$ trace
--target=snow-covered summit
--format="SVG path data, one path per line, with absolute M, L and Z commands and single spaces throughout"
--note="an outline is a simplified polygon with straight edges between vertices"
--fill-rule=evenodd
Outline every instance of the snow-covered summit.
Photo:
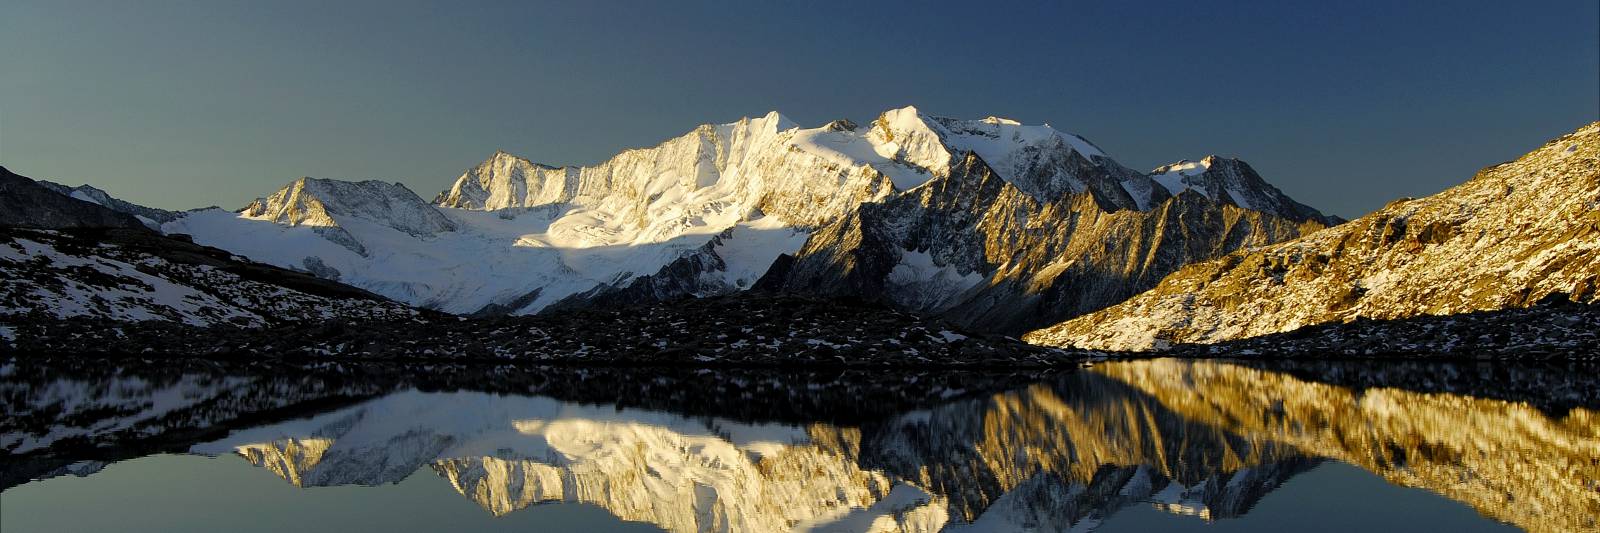
M 990 116 L 980 120 L 963 120 L 929 115 L 909 106 L 881 113 L 866 136 L 877 153 L 897 161 L 944 176 L 968 152 L 978 155 L 1001 177 L 1022 191 L 1042 201 L 1054 200 L 1065 194 L 1089 192 L 1108 207 L 1143 210 L 1166 197 L 1150 185 L 1148 178 L 1117 163 L 1096 146 L 1080 136 L 1058 131 L 1048 125 L 1025 125 L 1015 120 Z
M 464 173 L 434 201 L 440 206 L 487 210 L 566 203 L 591 205 L 618 194 L 637 204 L 657 194 L 675 198 L 712 187 L 742 193 L 742 202 L 751 203 L 777 192 L 819 195 L 847 180 L 837 172 L 884 174 L 899 191 L 910 190 L 937 175 L 945 175 L 968 151 L 985 160 L 1003 178 L 1040 200 L 1051 200 L 1069 193 L 1091 192 L 1113 208 L 1144 209 L 1165 198 L 1144 176 L 1118 164 L 1086 139 L 1042 125 L 1024 125 L 1015 120 L 993 117 L 977 120 L 962 120 L 928 115 L 910 106 L 883 112 L 866 131 L 845 119 L 814 128 L 802 128 L 777 112 L 720 125 L 708 124 L 653 148 L 628 150 L 599 165 L 584 167 L 542 165 L 501 151 Z

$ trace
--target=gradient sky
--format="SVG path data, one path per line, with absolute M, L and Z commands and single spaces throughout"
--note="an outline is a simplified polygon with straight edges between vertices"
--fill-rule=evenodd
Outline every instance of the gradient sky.
M 865 123 L 886 109 L 913 104 L 932 114 L 968 118 L 1005 116 L 1081 134 L 1138 170 L 1213 153 L 1244 158 L 1289 195 L 1325 211 L 1353 218 L 1398 197 L 1428 195 L 1468 178 L 1479 168 L 1517 156 L 1600 117 L 1600 7 L 1594 0 L 1407 2 L 650 2 L 294 2 L 5 0 L 0 6 L 0 163 L 23 175 L 71 184 L 91 183 L 130 201 L 163 208 L 238 207 L 298 176 L 401 181 L 427 199 L 498 148 L 550 164 L 590 164 L 628 147 L 650 146 L 707 122 L 726 122 L 776 109 L 805 126 L 843 117 Z

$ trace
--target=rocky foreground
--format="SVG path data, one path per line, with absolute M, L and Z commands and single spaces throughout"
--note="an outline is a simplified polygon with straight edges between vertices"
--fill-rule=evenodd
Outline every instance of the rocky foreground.
M 10 317 L 5 343 L 0 344 L 0 356 L 38 357 L 51 355 L 164 356 L 257 359 L 414 360 L 570 363 L 609 365 L 690 364 L 704 366 L 904 367 L 1035 367 L 1073 365 L 1105 353 L 1033 346 L 1005 336 L 968 334 L 941 323 L 867 304 L 757 294 L 679 301 L 672 305 L 577 311 L 553 315 L 470 319 L 430 313 L 407 318 L 369 320 L 336 318 L 316 323 L 296 322 L 261 328 L 226 326 L 200 327 L 161 321 L 130 323 L 97 318 L 61 319 L 41 314 Z

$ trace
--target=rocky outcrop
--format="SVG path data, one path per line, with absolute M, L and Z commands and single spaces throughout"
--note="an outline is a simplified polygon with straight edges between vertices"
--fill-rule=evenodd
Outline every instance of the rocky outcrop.
M 1147 292 L 1114 307 L 1028 334 L 1029 342 L 1122 350 L 1162 348 L 1179 343 L 1211 343 L 1290 331 L 1305 326 L 1365 319 L 1388 320 L 1525 307 L 1553 297 L 1588 304 L 1600 302 L 1600 127 L 1596 122 L 1551 142 L 1517 160 L 1485 168 L 1469 181 L 1428 198 L 1399 200 L 1360 219 L 1278 245 L 1250 249 L 1183 268 Z

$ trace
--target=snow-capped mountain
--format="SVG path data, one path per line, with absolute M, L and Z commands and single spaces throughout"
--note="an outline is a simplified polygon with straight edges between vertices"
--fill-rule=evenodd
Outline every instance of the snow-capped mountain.
M 1029 334 L 1031 342 L 1108 349 L 1151 349 L 1178 343 L 1209 343 L 1290 331 L 1305 326 L 1364 318 L 1388 320 L 1525 307 L 1549 298 L 1589 304 L 1600 301 L 1600 123 L 1594 123 L 1548 143 L 1517 160 L 1488 167 L 1467 182 L 1427 198 L 1400 200 L 1360 219 L 1295 240 L 1185 267 L 1151 290 L 1116 306 Z M 1471 345 L 1471 337 L 1442 342 Z
M 339 227 L 339 219 L 347 217 L 364 218 L 417 237 L 428 237 L 455 229 L 455 225 L 401 184 L 376 181 L 348 182 L 308 178 L 300 178 L 268 198 L 256 199 L 240 213 L 243 218 L 269 221 L 290 226 Z
M 1268 183 L 1244 161 L 1210 155 L 1197 162 L 1185 160 L 1159 167 L 1150 173 L 1151 178 L 1175 196 L 1186 190 L 1192 190 L 1215 202 L 1257 211 L 1296 221 L 1314 221 L 1330 226 L 1345 222 L 1340 217 L 1324 215 L 1315 209 L 1293 200 Z
M 371 319 L 411 317 L 417 311 L 369 293 L 296 272 L 245 261 L 230 253 L 155 233 L 144 224 L 153 218 L 119 213 L 106 206 L 107 198 L 83 200 L 57 192 L 59 186 L 45 185 L 0 169 L 0 200 L 5 224 L 0 231 L 0 344 L 10 344 L 17 326 L 28 321 L 83 318 L 122 321 L 164 320 L 202 326 L 225 324 L 252 327 L 288 321 L 318 320 L 335 317 Z
M 748 290 L 766 275 L 771 286 L 831 295 L 840 291 L 825 278 L 813 286 L 785 279 L 772 268 L 828 250 L 843 255 L 859 243 L 830 241 L 839 223 L 893 203 L 922 202 L 953 190 L 979 167 L 991 178 L 979 196 L 952 203 L 924 218 L 955 217 L 944 234 L 960 242 L 1016 242 L 993 251 L 1013 252 L 1078 231 L 1068 215 L 1119 216 L 1123 226 L 1200 223 L 1205 228 L 1171 230 L 1183 244 L 1147 242 L 1112 255 L 1141 265 L 1130 283 L 1119 273 L 1115 289 L 1083 300 L 1078 293 L 1045 295 L 1041 320 L 1057 320 L 1118 301 L 1184 262 L 1217 256 L 1243 245 L 1273 242 L 1298 235 L 1297 222 L 1322 218 L 1314 212 L 1258 215 L 1233 200 L 1178 199 L 1155 179 L 1120 165 L 1087 140 L 1043 125 L 1024 125 L 1009 119 L 960 120 L 931 116 L 911 107 L 884 112 L 866 128 L 844 120 L 804 129 L 776 113 L 726 124 L 702 126 L 653 148 L 627 150 L 595 166 L 551 167 L 499 152 L 464 173 L 429 206 L 402 186 L 303 179 L 235 214 L 219 210 L 192 211 L 161 227 L 266 263 L 313 272 L 411 304 L 455 313 L 528 314 L 548 309 L 651 302 Z M 1034 269 L 1064 265 L 1037 258 L 1019 266 L 981 246 L 931 254 L 924 244 L 900 238 L 871 253 L 894 255 L 886 264 L 905 264 L 895 282 L 856 296 L 938 313 L 965 303 L 976 309 L 953 315 L 967 322 L 1017 330 L 1047 322 L 1017 323 L 1014 312 L 989 312 L 1052 287 L 1052 281 L 1034 282 Z M 1296 205 L 1251 173 L 1226 185 L 1264 210 Z M 985 226 L 972 223 L 986 210 L 1007 210 L 1015 224 Z M 951 271 L 964 287 L 918 295 Z M 988 281 L 1005 288 L 972 295 L 954 294 Z M 1082 243 L 1111 235 L 1081 235 Z M 994 207 L 1003 188 L 1006 208 Z

